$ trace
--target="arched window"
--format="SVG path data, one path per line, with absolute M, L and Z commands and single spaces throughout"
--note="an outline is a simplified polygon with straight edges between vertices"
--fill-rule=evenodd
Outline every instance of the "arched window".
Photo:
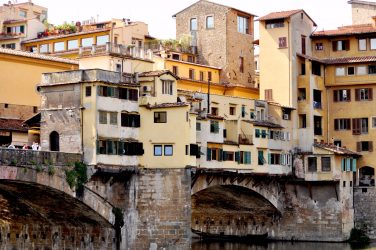
M 51 132 L 50 137 L 50 151 L 59 151 L 59 135 L 56 131 L 52 131 L 54 132 Z
M 375 186 L 374 172 L 374 168 L 366 166 L 359 169 L 359 186 Z

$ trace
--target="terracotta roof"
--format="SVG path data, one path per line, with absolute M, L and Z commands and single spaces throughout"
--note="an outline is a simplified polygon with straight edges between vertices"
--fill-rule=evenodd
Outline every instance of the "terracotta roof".
M 29 128 L 22 126 L 24 121 L 23 120 L 15 119 L 8 119 L 0 118 L 0 130 L 13 131 L 23 132 L 27 132 Z
M 179 79 L 179 77 L 178 77 L 171 72 L 172 71 L 166 70 L 158 70 L 156 71 L 152 71 L 139 73 L 138 77 L 154 77 L 158 76 L 158 77 L 165 74 L 169 74 L 176 78 L 177 79 Z
M 351 0 L 347 2 L 350 4 L 358 4 L 369 5 L 376 6 L 376 2 L 366 1 L 355 0 Z
M 316 147 L 330 151 L 336 154 L 344 155 L 348 155 L 361 156 L 359 153 L 355 152 L 343 147 L 339 147 L 333 144 L 321 143 L 314 143 L 313 146 Z
M 324 59 L 319 59 L 314 57 L 299 53 L 297 53 L 297 56 L 299 56 L 309 60 L 318 62 L 322 63 L 326 63 L 324 61 Z
M 224 120 L 224 117 L 210 114 L 207 114 L 207 118 L 211 119 Z
M 334 30 L 327 30 L 317 31 L 312 34 L 311 37 L 329 37 L 342 36 L 346 36 L 360 34 L 365 34 L 376 33 L 376 27 L 375 27 L 371 24 L 362 24 L 358 25 L 352 25 L 340 27 L 338 29 Z
M 19 56 L 25 57 L 38 59 L 52 61 L 70 64 L 73 64 L 78 65 L 78 61 L 76 60 L 69 59 L 57 57 L 50 56 L 42 54 L 35 53 L 22 51 L 14 50 L 10 49 L 0 48 L 0 54 L 5 54 Z
M 278 124 L 268 121 L 255 120 L 255 121 L 244 120 L 245 122 L 253 124 L 255 126 L 263 127 L 274 128 L 284 128 L 284 127 Z
M 7 20 L 3 22 L 3 24 L 7 24 L 18 23 L 26 22 L 28 20 L 24 19 L 15 19 L 13 20 Z
M 190 105 L 187 103 L 181 102 L 177 103 L 179 102 L 175 103 L 166 103 L 151 105 L 149 104 L 145 106 L 150 109 L 165 108 L 182 107 Z
M 172 58 L 168 58 L 164 60 L 169 61 L 176 62 L 186 64 L 198 66 L 202 66 L 204 67 L 216 69 L 220 70 L 223 68 L 212 66 L 205 64 L 194 63 L 180 60 L 170 59 Z
M 364 56 L 360 57 L 349 57 L 337 58 L 333 58 L 323 59 L 324 63 L 329 64 L 339 64 L 356 63 L 375 62 L 376 62 L 376 56 Z
M 313 22 L 314 26 L 318 26 L 317 25 L 311 17 L 302 9 L 299 9 L 295 10 L 290 10 L 286 11 L 274 12 L 268 14 L 256 20 L 257 21 L 262 21 L 278 19 L 283 19 L 291 17 L 291 16 L 300 12 L 302 12 Z
M 210 3 L 226 8 L 234 10 L 245 14 L 253 16 L 258 16 L 235 8 L 228 6 L 212 2 L 205 0 L 200 0 L 196 2 L 182 10 L 172 16 L 172 17 L 176 17 L 176 15 L 177 15 L 191 7 L 200 2 L 206 2 Z

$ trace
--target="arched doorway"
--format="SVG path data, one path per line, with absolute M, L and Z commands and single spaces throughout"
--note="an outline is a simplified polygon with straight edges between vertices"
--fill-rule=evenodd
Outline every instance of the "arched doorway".
M 359 169 L 359 186 L 375 186 L 374 172 L 374 168 L 366 166 Z
M 59 135 L 56 131 L 52 131 L 54 132 L 51 132 L 50 137 L 50 151 L 59 151 Z

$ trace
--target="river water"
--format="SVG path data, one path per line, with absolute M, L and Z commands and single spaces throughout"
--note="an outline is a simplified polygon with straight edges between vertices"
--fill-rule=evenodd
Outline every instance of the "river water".
M 271 242 L 263 244 L 252 244 L 233 242 L 225 242 L 203 241 L 193 240 L 192 246 L 192 250 L 351 250 L 355 249 L 360 250 L 376 250 L 376 242 L 370 244 L 366 246 L 353 246 L 347 243 L 332 243 L 310 242 Z

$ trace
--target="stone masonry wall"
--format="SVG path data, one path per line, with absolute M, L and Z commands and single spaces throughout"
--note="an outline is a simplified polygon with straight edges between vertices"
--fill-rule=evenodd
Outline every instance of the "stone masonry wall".
M 356 187 L 354 190 L 354 194 L 355 226 L 357 228 L 364 229 L 367 235 L 372 239 L 376 239 L 376 210 L 374 209 L 376 205 L 376 191 L 375 187 L 366 187 L 360 188 Z

